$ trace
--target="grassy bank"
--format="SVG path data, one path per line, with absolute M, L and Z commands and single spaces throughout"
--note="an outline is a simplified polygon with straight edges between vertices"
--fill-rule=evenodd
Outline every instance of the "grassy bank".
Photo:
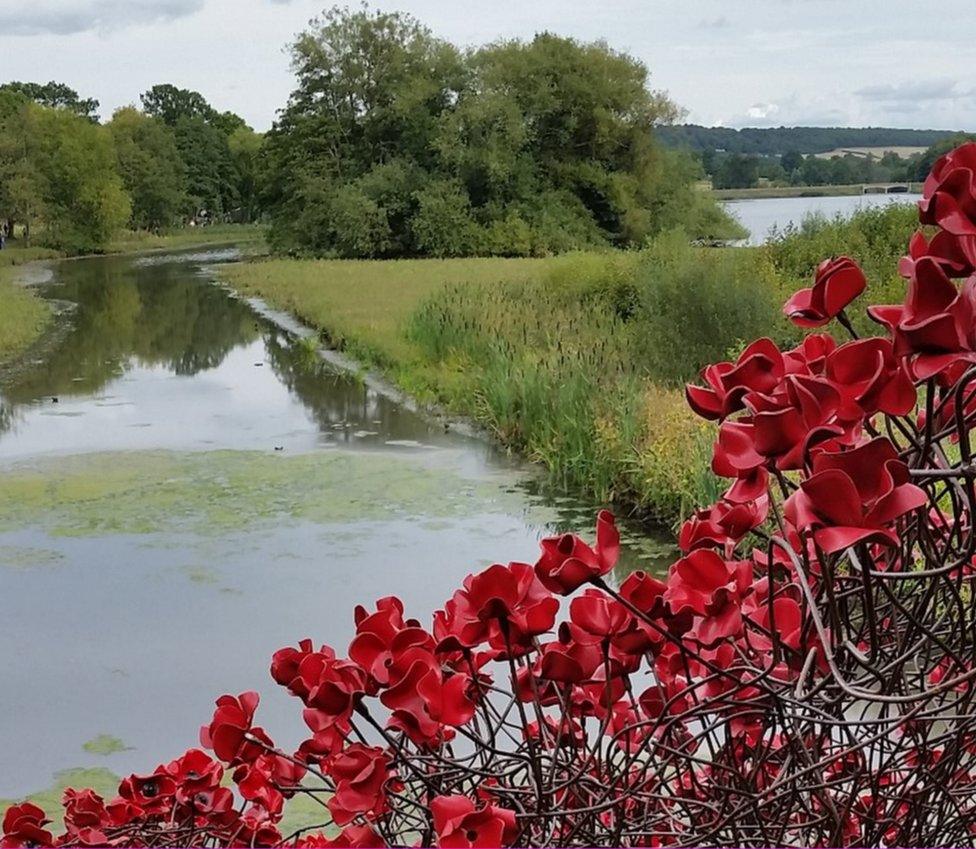
M 33 292 L 12 282 L 12 273 L 9 266 L 0 266 L 0 367 L 21 353 L 40 337 L 51 318 L 51 307 Z
M 110 242 L 105 252 L 110 254 L 131 253 L 156 250 L 176 250 L 196 247 L 204 245 L 234 243 L 245 245 L 264 245 L 265 228 L 260 225 L 226 224 L 204 227 L 184 228 L 156 233 L 145 231 L 125 231 Z

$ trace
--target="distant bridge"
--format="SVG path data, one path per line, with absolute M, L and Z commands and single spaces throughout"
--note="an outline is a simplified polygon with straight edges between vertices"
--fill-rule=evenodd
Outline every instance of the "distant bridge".
M 862 194 L 887 194 L 908 193 L 913 191 L 913 184 L 909 183 L 878 183 L 876 184 L 864 184 L 862 187 Z

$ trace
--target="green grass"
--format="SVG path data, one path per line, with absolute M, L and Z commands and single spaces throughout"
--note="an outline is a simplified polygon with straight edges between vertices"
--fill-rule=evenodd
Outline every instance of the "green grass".
M 41 247 L 24 247 L 16 242 L 8 242 L 4 250 L 0 251 L 0 268 L 6 268 L 21 265 L 30 262 L 47 259 L 55 259 L 64 255 L 53 249 Z
M 241 293 L 262 297 L 274 306 L 287 311 L 327 334 L 331 342 L 373 365 L 388 368 L 410 363 L 420 352 L 403 332 L 413 312 L 421 302 L 447 284 L 470 285 L 502 283 L 524 283 L 559 263 L 562 259 L 465 258 L 461 259 L 367 260 L 312 260 L 276 259 L 222 267 L 219 274 L 229 285 Z
M 51 319 L 51 307 L 31 290 L 12 283 L 9 267 L 0 266 L 0 365 L 10 361 L 25 350 L 41 336 Z

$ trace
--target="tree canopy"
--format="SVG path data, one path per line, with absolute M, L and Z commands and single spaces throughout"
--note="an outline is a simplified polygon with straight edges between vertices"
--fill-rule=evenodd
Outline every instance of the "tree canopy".
M 604 244 L 633 245 L 666 226 L 685 225 L 691 231 L 720 224 L 721 214 L 693 187 L 701 169 L 688 154 L 664 150 L 654 141 L 656 127 L 677 117 L 679 110 L 664 94 L 651 90 L 645 65 L 601 42 L 587 44 L 543 32 L 530 41 L 503 41 L 465 52 L 437 37 L 410 15 L 364 10 L 335 9 L 313 22 L 291 49 L 298 85 L 266 140 L 267 170 L 264 196 L 272 221 L 272 240 L 279 249 L 344 256 L 380 256 L 544 253 Z
M 40 105 L 55 108 L 62 108 L 93 121 L 97 121 L 96 112 L 100 102 L 93 98 L 81 98 L 74 89 L 65 84 L 53 81 L 43 84 L 32 82 L 25 82 L 13 81 L 0 86 L 0 92 L 6 91 L 17 94 Z
M 261 214 L 258 191 L 263 138 L 232 112 L 218 112 L 201 94 L 165 84 L 155 86 L 143 95 L 144 111 L 131 106 L 117 110 L 108 124 L 100 124 L 95 113 L 98 102 L 80 98 L 70 86 L 54 82 L 43 84 L 16 82 L 0 85 L 0 219 L 7 230 L 15 224 L 24 236 L 70 252 L 102 250 L 120 228 L 159 230 L 198 217 L 204 210 L 211 219 L 255 220 Z

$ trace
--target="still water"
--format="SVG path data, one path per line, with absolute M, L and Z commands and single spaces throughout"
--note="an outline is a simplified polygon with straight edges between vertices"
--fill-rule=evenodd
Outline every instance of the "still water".
M 861 209 L 888 205 L 894 203 L 915 203 L 921 196 L 917 194 L 875 194 L 851 196 L 804 197 L 790 198 L 762 198 L 727 201 L 722 205 L 750 232 L 746 244 L 757 245 L 764 243 L 773 232 L 781 232 L 791 225 L 799 226 L 807 216 L 814 215 L 832 218 L 838 216 L 847 217 Z
M 236 258 L 230 251 L 63 262 L 42 273 L 41 294 L 74 306 L 59 335 L 0 383 L 0 769 L 0 799 L 36 793 L 94 768 L 104 775 L 146 769 L 196 743 L 198 727 L 210 716 L 214 696 L 253 688 L 262 691 L 260 722 L 286 747 L 305 737 L 298 707 L 267 675 L 271 652 L 306 636 L 344 649 L 352 633 L 352 606 L 395 593 L 405 601 L 408 614 L 427 619 L 466 574 L 498 560 L 534 560 L 540 536 L 564 529 L 590 533 L 596 506 L 580 498 L 547 495 L 537 475 L 478 440 L 446 431 L 324 363 L 309 347 L 260 317 L 250 306 L 212 283 L 211 264 Z M 662 567 L 672 556 L 667 542 L 630 528 L 624 567 Z

